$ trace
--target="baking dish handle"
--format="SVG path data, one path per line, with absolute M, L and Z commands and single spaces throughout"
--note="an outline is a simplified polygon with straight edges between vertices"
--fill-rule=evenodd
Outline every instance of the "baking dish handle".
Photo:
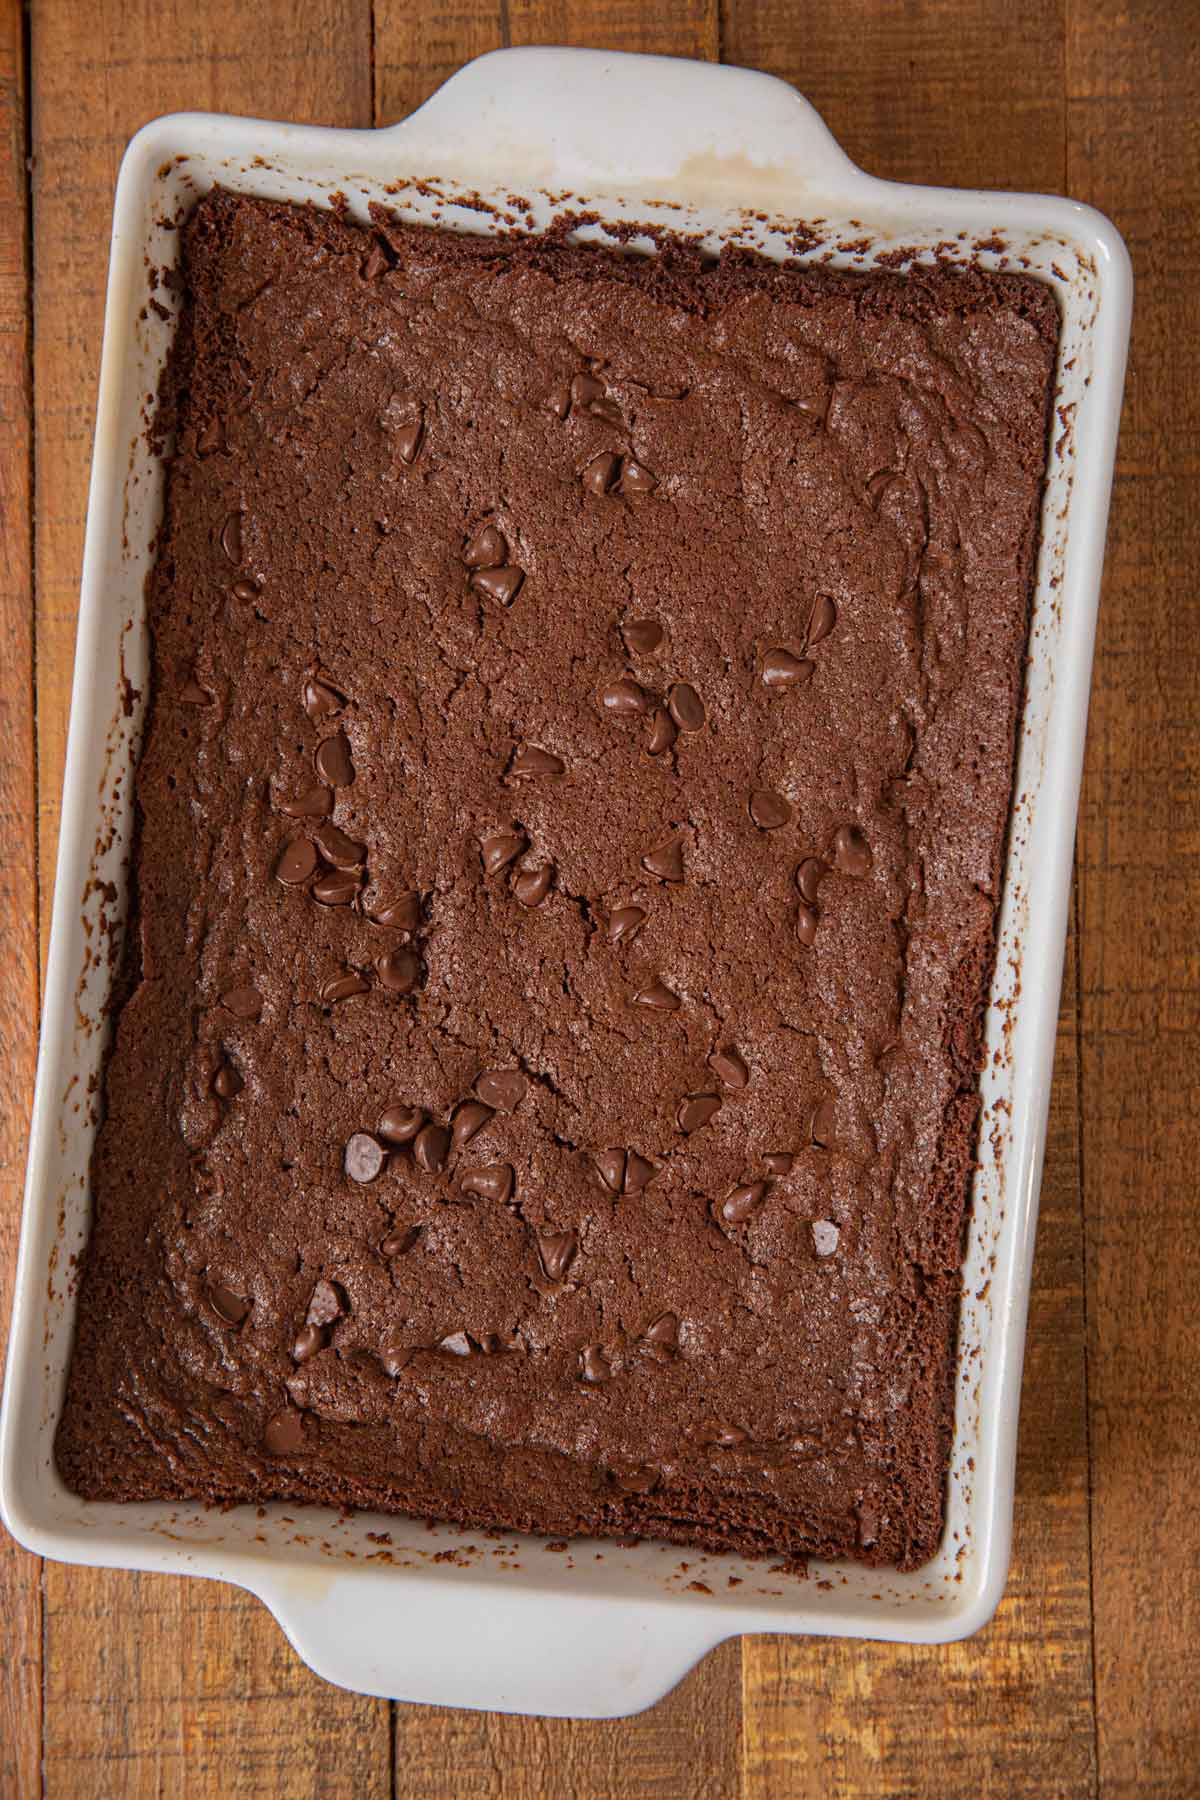
M 646 191 L 660 184 L 673 198 L 753 191 L 821 189 L 855 170 L 812 105 L 787 83 L 759 72 L 699 61 L 594 50 L 530 47 L 494 51 L 459 69 L 410 119 L 388 129 L 436 159 L 429 165 L 447 169 L 466 160 L 478 167 L 480 150 L 506 166 L 576 184 L 576 198 L 586 198 L 589 185 Z
M 439 1569 L 438 1576 L 398 1584 L 385 1604 L 378 1584 L 350 1571 L 278 1565 L 250 1584 L 273 1614 L 299 1655 L 321 1677 L 351 1690 L 411 1702 L 575 1718 L 620 1717 L 643 1710 L 669 1692 L 697 1661 L 727 1635 L 712 1615 L 685 1603 L 651 1604 L 609 1596 L 521 1589 L 498 1581 L 481 1590 L 476 1569 L 459 1585 L 449 1564 Z

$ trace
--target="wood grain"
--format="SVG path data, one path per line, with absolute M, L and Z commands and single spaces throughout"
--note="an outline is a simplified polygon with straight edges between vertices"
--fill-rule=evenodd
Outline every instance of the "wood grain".
M 1069 187 L 1114 214 L 1132 251 L 1137 282 L 1131 368 L 1112 514 L 1081 822 L 1082 1055 L 1099 1767 L 1103 1795 L 1195 1795 L 1200 1789 L 1200 1540 L 1196 1503 L 1200 1474 L 1200 1249 L 1194 1200 L 1200 1145 L 1200 976 L 1198 655 L 1200 536 L 1200 399 L 1194 347 L 1200 330 L 1200 138 L 1195 127 L 1200 45 L 1195 6 L 1072 0 L 1067 61 Z
M 123 144 L 145 119 L 176 108 L 197 107 L 351 125 L 370 119 L 370 28 L 368 0 L 310 0 L 302 15 L 285 0 L 261 0 L 251 9 L 226 0 L 89 9 L 87 17 L 69 0 L 41 0 L 32 18 L 36 338 L 37 621 L 42 916 L 48 913 L 58 810 L 113 185 Z M 96 1796 L 379 1795 L 390 1793 L 389 1706 L 332 1690 L 307 1672 L 258 1602 L 235 1590 L 166 1578 L 52 1567 L 46 1569 L 44 1792 L 70 1800 Z
M 783 1793 L 844 1795 L 1091 1794 L 1095 1782 L 1091 1677 L 1085 1383 L 1073 960 L 1064 999 L 1025 1382 L 1013 1575 L 997 1619 L 982 1638 L 932 1651 L 762 1640 L 746 1643 L 743 1654 L 747 1800 Z M 1058 0 L 1025 0 L 1000 10 L 984 0 L 926 0 L 891 8 L 865 0 L 725 0 L 723 41 L 726 58 L 781 74 L 806 92 L 852 157 L 874 173 L 901 179 L 1024 188 L 1061 188 L 1064 179 L 1063 22 Z
M 0 236 L 0 933 L 5 949 L 0 961 L 0 1372 L 2 1376 L 16 1257 L 28 1115 L 32 1091 L 38 1009 L 36 817 L 31 542 L 32 495 L 30 330 L 32 293 L 29 275 L 26 194 L 26 105 L 22 8 L 18 0 L 0 0 L 0 215 L 7 227 Z M 0 1531 L 0 1795 L 22 1795 L 37 1790 L 41 1752 L 41 1564 Z

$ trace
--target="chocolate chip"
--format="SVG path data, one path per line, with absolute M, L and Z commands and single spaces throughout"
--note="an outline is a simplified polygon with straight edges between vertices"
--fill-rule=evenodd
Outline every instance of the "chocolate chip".
M 369 992 L 369 983 L 358 971 L 348 971 L 340 975 L 329 978 L 321 987 L 320 998 L 325 1004 L 331 1004 L 364 994 Z
M 555 385 L 546 395 L 544 404 L 559 420 L 565 420 L 570 412 L 571 404 L 570 390 L 566 383 Z
M 802 946 L 810 949 L 815 942 L 820 918 L 818 910 L 802 901 L 798 907 L 796 924 L 797 936 Z
M 610 1379 L 612 1371 L 606 1355 L 600 1346 L 591 1345 L 584 1348 L 580 1356 L 581 1374 L 583 1381 L 591 1383 L 602 1383 Z
M 498 833 L 480 840 L 481 857 L 484 871 L 487 876 L 495 875 L 522 854 L 527 846 L 525 838 L 509 833 Z
M 819 1103 L 813 1112 L 810 1129 L 811 1140 L 817 1147 L 826 1148 L 835 1146 L 837 1127 L 835 1102 L 829 1097 Z
M 652 849 L 641 858 L 642 867 L 663 881 L 680 883 L 684 878 L 683 839 L 675 838 Z
M 414 1140 L 413 1151 L 414 1159 L 418 1166 L 428 1173 L 439 1173 L 444 1170 L 450 1147 L 451 1135 L 448 1129 L 441 1125 L 430 1123 L 421 1129 Z
M 734 1448 L 748 1441 L 748 1433 L 739 1427 L 714 1421 L 709 1421 L 702 1425 L 698 1433 L 699 1442 L 706 1447 Z
M 666 1312 L 659 1316 L 647 1329 L 641 1341 L 667 1356 L 672 1354 L 678 1349 L 678 1318 L 673 1312 Z
M 463 561 L 469 569 L 476 570 L 500 567 L 505 563 L 508 553 L 508 546 L 504 537 L 497 527 L 489 524 L 481 527 L 468 541 L 463 551 Z
M 585 406 L 606 396 L 606 389 L 603 383 L 591 374 L 580 372 L 573 377 L 570 384 L 570 399 L 575 406 Z
M 211 1284 L 206 1291 L 206 1298 L 211 1309 L 222 1323 L 232 1328 L 240 1327 L 252 1310 L 252 1304 L 250 1300 L 240 1295 L 224 1284 Z
M 390 1259 L 407 1254 L 414 1246 L 420 1234 L 420 1226 L 413 1225 L 408 1227 L 393 1230 L 385 1237 L 380 1246 L 381 1253 L 385 1258 Z
M 700 730 L 704 726 L 706 715 L 704 704 L 696 689 L 690 683 L 676 683 L 671 686 L 668 696 L 668 706 L 672 718 L 681 730 L 692 732 Z
M 638 658 L 647 658 L 656 654 L 663 644 L 665 634 L 662 626 L 657 620 L 650 618 L 625 620 L 621 628 L 624 642 L 631 656 Z
M 522 745 L 515 751 L 509 766 L 508 773 L 511 778 L 560 776 L 566 768 L 563 760 L 554 754 L 534 745 Z
M 573 1233 L 566 1231 L 539 1233 L 538 1245 L 541 1264 L 549 1280 L 560 1281 L 564 1279 L 577 1253 L 577 1241 Z
M 356 777 L 349 743 L 344 731 L 339 730 L 320 744 L 315 754 L 314 761 L 316 772 L 322 781 L 333 787 L 345 787 L 351 785 Z
M 656 476 L 640 462 L 633 458 L 625 458 L 622 468 L 620 485 L 624 493 L 636 496 L 648 494 L 658 485 Z
M 816 667 L 811 661 L 801 658 L 784 648 L 780 647 L 766 652 L 763 658 L 762 671 L 762 683 L 772 688 L 806 685 L 811 679 Z
M 299 1333 L 292 1348 L 292 1358 L 298 1365 L 307 1361 L 324 1347 L 325 1335 L 319 1326 L 310 1324 L 303 1327 Z
M 295 818 L 312 817 L 324 817 L 332 811 L 334 799 L 333 793 L 328 787 L 313 785 L 295 798 L 278 802 L 278 810 L 286 816 Z
M 596 1165 L 601 1179 L 605 1186 L 615 1193 L 621 1193 L 624 1186 L 627 1153 L 624 1149 L 613 1148 L 600 1152 L 596 1158 Z
M 507 1164 L 497 1164 L 466 1171 L 460 1176 L 459 1185 L 462 1191 L 496 1203 L 508 1203 L 514 1189 L 515 1177 L 513 1168 Z
M 808 632 L 808 642 L 810 647 L 815 646 L 824 640 L 834 629 L 837 619 L 837 611 L 834 601 L 828 595 L 819 595 L 816 600 L 810 620 Z
M 627 1154 L 622 1191 L 627 1195 L 640 1193 L 649 1185 L 658 1171 L 654 1164 L 631 1148 Z
M 424 435 L 424 421 L 422 417 L 403 425 L 397 432 L 395 438 L 396 451 L 404 465 L 411 466 L 415 461 L 422 446 Z
M 376 1129 L 378 1136 L 387 1144 L 397 1146 L 405 1145 L 413 1141 L 425 1122 L 426 1115 L 421 1108 L 396 1103 L 388 1106 L 380 1116 Z
M 749 802 L 749 810 L 752 820 L 760 829 L 767 830 L 777 829 L 787 824 L 792 817 L 790 805 L 781 795 L 769 790 L 757 789 L 752 791 Z
M 653 715 L 650 734 L 647 743 L 647 753 L 653 756 L 661 755 L 673 747 L 678 738 L 678 729 L 674 720 L 665 709 L 657 708 Z
M 301 699 L 306 713 L 312 722 L 319 723 L 337 713 L 344 704 L 344 697 L 328 681 L 317 676 L 312 676 L 306 681 Z
M 489 1124 L 494 1115 L 492 1108 L 477 1100 L 467 1100 L 457 1107 L 453 1115 L 451 1137 L 454 1148 L 459 1150 Z
M 651 698 L 640 685 L 630 677 L 626 676 L 604 685 L 599 689 L 597 697 L 601 710 L 612 716 L 629 717 L 645 714 Z
M 386 896 L 377 903 L 366 909 L 367 917 L 379 926 L 413 932 L 418 929 L 421 921 L 421 904 L 419 895 L 413 891 L 393 896 Z
M 607 929 L 609 940 L 614 943 L 620 943 L 632 938 L 644 922 L 648 915 L 644 909 L 638 906 L 630 905 L 615 910 L 609 917 Z
M 530 909 L 540 906 L 549 895 L 554 880 L 555 868 L 552 863 L 546 863 L 532 870 L 525 869 L 516 873 L 513 880 L 513 891 L 519 902 Z
M 864 877 L 871 871 L 873 860 L 871 849 L 863 832 L 854 824 L 845 824 L 837 829 L 834 840 L 834 861 L 839 870 L 852 877 Z
M 511 606 L 524 580 L 524 571 L 513 564 L 497 568 L 477 570 L 470 578 L 470 585 L 475 591 L 483 593 L 505 607 Z
M 510 1112 L 517 1108 L 526 1095 L 528 1084 L 526 1076 L 518 1069 L 511 1068 L 485 1070 L 476 1079 L 475 1090 L 481 1100 L 494 1110 Z
M 435 1347 L 446 1354 L 463 1357 L 471 1355 L 473 1348 L 472 1340 L 465 1331 L 459 1330 L 443 1337 Z
M 660 981 L 657 981 L 634 995 L 634 1003 L 650 1009 L 665 1012 L 673 1012 L 680 1007 L 680 998 Z
M 315 1283 L 306 1312 L 305 1321 L 308 1325 L 326 1326 L 335 1322 L 349 1307 L 344 1295 L 334 1283 L 322 1278 Z
M 379 1360 L 385 1374 L 392 1378 L 397 1378 L 409 1364 L 414 1356 L 416 1347 L 389 1342 L 381 1350 Z
M 736 1047 L 730 1045 L 716 1051 L 709 1055 L 707 1062 L 724 1086 L 732 1090 L 739 1091 L 745 1088 L 749 1081 L 749 1072 L 745 1061 Z
M 231 590 L 233 597 L 244 603 L 250 603 L 257 599 L 261 591 L 259 583 L 251 579 L 241 578 L 234 583 Z
M 615 482 L 620 471 L 620 459 L 614 454 L 606 452 L 595 457 L 582 472 L 581 481 L 585 491 L 593 495 L 600 496 L 606 495 Z
M 774 1176 L 779 1177 L 786 1176 L 792 1169 L 794 1162 L 794 1155 L 789 1152 L 772 1152 L 764 1154 L 763 1161 L 769 1172 Z
M 768 1183 L 761 1181 L 740 1185 L 732 1190 L 719 1207 L 720 1218 L 726 1223 L 733 1225 L 744 1223 L 755 1213 L 764 1200 Z
M 688 1134 L 700 1129 L 711 1120 L 720 1109 L 721 1103 L 719 1096 L 715 1094 L 694 1094 L 685 1097 L 679 1104 L 676 1113 L 676 1122 L 681 1132 Z
M 405 996 L 412 992 L 418 984 L 422 970 L 422 963 L 416 952 L 410 948 L 402 946 L 392 950 L 377 959 L 375 966 L 380 984 L 386 991 Z
M 383 1170 L 387 1159 L 387 1153 L 384 1147 L 373 1134 L 361 1131 L 353 1134 L 346 1143 L 344 1154 L 344 1169 L 347 1176 L 358 1184 L 366 1184 L 375 1180 Z
M 286 1456 L 298 1454 L 303 1448 L 303 1429 L 301 1413 L 292 1409 L 288 1409 L 273 1417 L 266 1425 L 263 1437 L 264 1447 L 269 1454 L 276 1456 Z
M 211 1084 L 212 1092 L 220 1099 L 229 1101 L 242 1092 L 244 1085 L 241 1075 L 233 1065 L 227 1062 L 222 1062 L 213 1075 Z
M 840 1235 L 837 1225 L 828 1221 L 816 1221 L 811 1223 L 811 1230 L 815 1252 L 818 1257 L 827 1257 L 835 1253 L 838 1247 Z
M 225 519 L 220 535 L 220 542 L 222 550 L 229 562 L 235 566 L 240 565 L 243 559 L 243 546 L 242 513 L 234 512 Z
M 315 872 L 318 862 L 317 853 L 311 841 L 305 837 L 297 837 L 286 844 L 278 860 L 275 871 L 276 879 L 284 885 L 293 886 L 303 885 Z
M 191 706 L 207 706 L 212 704 L 214 696 L 210 691 L 203 687 L 193 674 L 184 684 L 179 693 L 179 700 L 181 704 Z
M 343 871 L 352 870 L 364 862 L 366 855 L 366 846 L 350 838 L 331 822 L 326 822 L 316 829 L 313 835 L 322 856 L 332 867 Z
M 653 1491 L 661 1481 L 661 1471 L 650 1465 L 638 1465 L 618 1469 L 614 1468 L 611 1472 L 614 1481 L 619 1490 L 626 1493 L 647 1494 Z
M 796 873 L 796 884 L 804 900 L 812 906 L 817 905 L 820 882 L 828 872 L 827 865 L 818 858 L 808 857 L 800 864 Z
M 244 1020 L 255 1020 L 260 1017 L 263 1003 L 258 991 L 250 984 L 234 986 L 221 996 L 221 1005 L 234 1016 Z
M 315 882 L 311 891 L 314 899 L 322 905 L 331 906 L 350 905 L 358 894 L 361 884 L 361 872 L 327 871 Z

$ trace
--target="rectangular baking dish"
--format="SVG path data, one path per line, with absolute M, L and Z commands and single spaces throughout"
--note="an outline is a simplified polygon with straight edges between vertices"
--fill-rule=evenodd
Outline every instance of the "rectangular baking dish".
M 936 1644 L 978 1631 L 999 1603 L 1008 1568 L 1022 1352 L 1052 1062 L 1095 620 L 1131 305 L 1129 258 L 1109 221 L 1064 199 L 898 186 L 869 177 L 847 160 L 807 102 L 782 82 L 745 70 L 598 52 L 532 49 L 497 52 L 467 65 L 406 123 L 382 131 L 337 131 L 195 114 L 158 119 L 129 144 L 117 188 L 54 912 L 0 1450 L 0 1505 L 11 1533 L 35 1553 L 72 1562 L 197 1574 L 238 1583 L 260 1596 L 313 1669 L 350 1688 L 408 1700 L 569 1716 L 618 1716 L 652 1704 L 716 1643 L 738 1632 L 820 1633 Z M 284 1506 L 216 1512 L 198 1506 L 85 1504 L 62 1487 L 51 1447 L 72 1335 L 76 1263 L 87 1239 L 89 1159 L 97 1120 L 95 1089 L 127 886 L 131 780 L 146 692 L 144 585 L 161 504 L 162 466 L 143 441 L 147 410 L 172 334 L 170 289 L 148 308 L 147 272 L 175 264 L 181 212 L 215 181 L 243 193 L 346 205 L 359 218 L 372 200 L 452 230 L 541 229 L 566 208 L 700 234 L 711 249 L 730 242 L 853 268 L 944 258 L 1034 274 L 1054 287 L 1063 317 L 1054 431 L 983 1091 L 985 1105 L 961 1318 L 957 1415 L 943 1548 L 916 1574 L 813 1564 L 806 1580 L 736 1557 L 587 1542 L 562 1548 L 396 1519 Z

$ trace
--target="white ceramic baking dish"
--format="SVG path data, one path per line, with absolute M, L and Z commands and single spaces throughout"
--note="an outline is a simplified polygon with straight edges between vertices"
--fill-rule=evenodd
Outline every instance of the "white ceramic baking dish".
M 738 69 L 602 53 L 539 49 L 500 52 L 467 65 L 406 123 L 383 131 L 334 131 L 203 115 L 164 117 L 137 134 L 122 163 L 116 202 L 55 902 L 0 1453 L 0 1502 L 10 1531 L 33 1551 L 72 1562 L 192 1573 L 236 1582 L 260 1595 L 313 1669 L 354 1689 L 410 1700 L 575 1716 L 620 1716 L 656 1701 L 713 1645 L 737 1632 L 826 1633 L 934 1644 L 979 1630 L 999 1601 L 1008 1567 L 1021 1365 L 1106 514 L 1129 326 L 1131 283 L 1125 246 L 1104 217 L 1062 199 L 899 186 L 873 179 L 848 162 L 808 103 L 779 81 Z M 84 1504 L 65 1490 L 53 1469 L 52 1442 L 71 1339 L 76 1260 L 87 1234 L 87 1184 L 112 956 L 126 888 L 131 761 L 138 745 L 141 705 L 127 715 L 125 680 L 145 689 L 144 583 L 163 473 L 141 435 L 172 327 L 147 304 L 147 267 L 174 263 L 178 236 L 167 222 L 214 181 L 248 194 L 327 201 L 339 192 L 360 217 L 371 199 L 456 230 L 495 231 L 504 221 L 458 203 L 477 194 L 539 229 L 566 205 L 701 233 L 713 247 L 731 240 L 861 268 L 898 249 L 1032 272 L 1055 288 L 1064 315 L 1058 397 L 984 1092 L 986 1103 L 960 1331 L 960 1374 L 946 1536 L 938 1558 L 916 1574 L 816 1565 L 804 1581 L 737 1558 L 587 1542 L 554 1553 L 540 1540 L 494 1540 L 402 1520 L 283 1506 L 215 1513 L 198 1506 Z

